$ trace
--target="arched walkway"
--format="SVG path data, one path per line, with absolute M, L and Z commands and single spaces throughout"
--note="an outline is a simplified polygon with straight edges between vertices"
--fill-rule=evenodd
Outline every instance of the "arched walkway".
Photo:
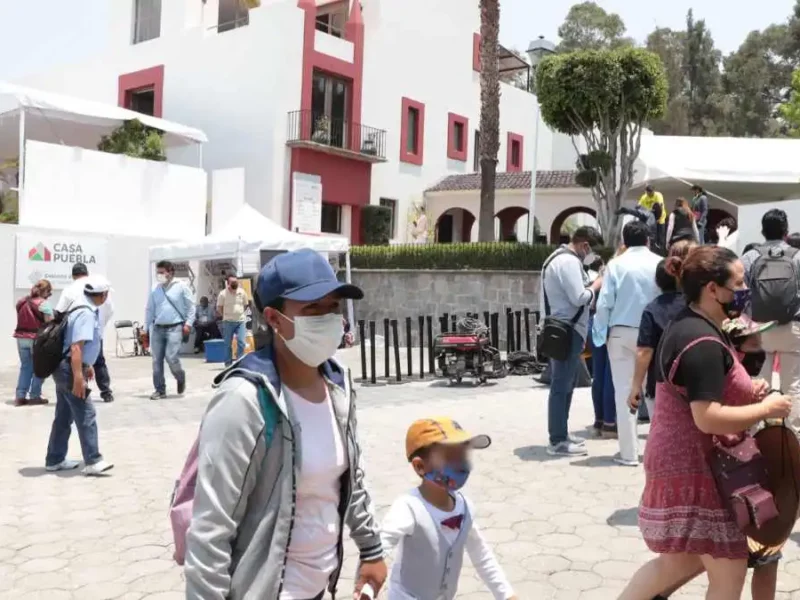
M 451 208 L 444 212 L 437 220 L 435 230 L 435 241 L 439 243 L 466 242 L 470 242 L 472 228 L 475 222 L 476 218 L 470 211 L 462 208 Z
M 551 226 L 549 239 L 551 244 L 558 244 L 562 243 L 561 236 L 561 231 L 567 218 L 573 215 L 582 213 L 587 214 L 596 219 L 596 210 L 592 208 L 581 206 L 575 206 L 566 209 L 557 215 Z
M 514 241 L 525 240 L 528 232 L 518 230 L 517 225 L 521 218 L 528 215 L 528 209 L 514 206 L 503 209 L 496 214 L 495 218 L 499 223 L 498 233 L 497 237 L 498 241 Z M 527 227 L 527 219 L 524 219 L 525 227 Z

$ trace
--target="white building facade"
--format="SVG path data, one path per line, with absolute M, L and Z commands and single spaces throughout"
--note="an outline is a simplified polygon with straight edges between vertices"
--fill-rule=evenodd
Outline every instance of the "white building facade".
M 241 169 L 244 173 L 244 199 L 274 221 L 295 230 L 297 215 L 293 182 L 296 174 L 312 175 L 321 185 L 320 227 L 323 232 L 347 234 L 354 243 L 360 242 L 361 209 L 368 204 L 383 204 L 393 209 L 393 238 L 406 241 L 410 209 L 425 201 L 424 191 L 446 177 L 476 172 L 480 100 L 479 3 L 459 0 L 262 0 L 259 7 L 247 10 L 239 0 L 113 0 L 107 48 L 89 61 L 26 78 L 25 85 L 119 105 L 202 129 L 210 140 L 203 148 L 203 167 L 208 170 Z M 534 95 L 503 83 L 501 92 L 499 172 L 531 170 L 536 132 Z M 536 159 L 539 171 L 574 169 L 575 153 L 570 140 L 539 123 Z M 525 63 L 507 55 L 500 68 L 525 69 Z

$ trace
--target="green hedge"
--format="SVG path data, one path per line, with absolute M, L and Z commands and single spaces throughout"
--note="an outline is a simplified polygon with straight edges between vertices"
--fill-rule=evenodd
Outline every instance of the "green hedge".
M 544 260 L 557 248 L 551 245 L 501 242 L 477 243 L 421 244 L 386 246 L 355 246 L 351 248 L 351 267 L 357 269 L 458 270 L 508 270 L 531 271 L 540 270 Z M 613 254 L 613 249 L 604 248 L 599 252 L 606 260 Z

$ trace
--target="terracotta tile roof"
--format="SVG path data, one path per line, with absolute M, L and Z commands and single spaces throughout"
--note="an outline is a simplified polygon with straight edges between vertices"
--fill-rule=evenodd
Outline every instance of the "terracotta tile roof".
M 479 172 L 470 174 L 452 175 L 445 178 L 429 189 L 425 192 L 462 191 L 480 190 L 481 181 Z M 537 189 L 558 188 L 573 188 L 580 187 L 574 182 L 577 171 L 561 170 L 537 171 Z M 531 179 L 531 172 L 497 172 L 495 190 L 530 189 Z

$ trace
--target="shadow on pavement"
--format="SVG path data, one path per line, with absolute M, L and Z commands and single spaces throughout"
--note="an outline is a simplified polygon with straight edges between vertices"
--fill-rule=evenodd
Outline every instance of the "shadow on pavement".
M 638 527 L 638 507 L 631 507 L 633 508 L 618 509 L 611 514 L 606 521 L 607 524 L 611 526 L 632 527 Z
M 547 455 L 546 446 L 528 446 L 515 449 L 514 454 L 516 457 L 524 461 L 547 462 L 559 460 L 563 460 L 568 457 L 554 456 Z
M 429 387 L 434 388 L 462 388 L 469 389 L 481 387 L 482 388 L 487 388 L 496 386 L 499 382 L 495 381 L 488 381 L 484 384 L 480 384 L 477 379 L 474 379 L 465 377 L 461 383 L 452 383 L 445 379 L 441 379 L 434 381 L 429 384 Z
M 44 476 L 53 476 L 63 478 L 68 478 L 82 475 L 80 468 L 50 472 L 46 471 L 45 467 L 24 467 L 18 470 L 18 472 L 23 478 L 36 478 Z

